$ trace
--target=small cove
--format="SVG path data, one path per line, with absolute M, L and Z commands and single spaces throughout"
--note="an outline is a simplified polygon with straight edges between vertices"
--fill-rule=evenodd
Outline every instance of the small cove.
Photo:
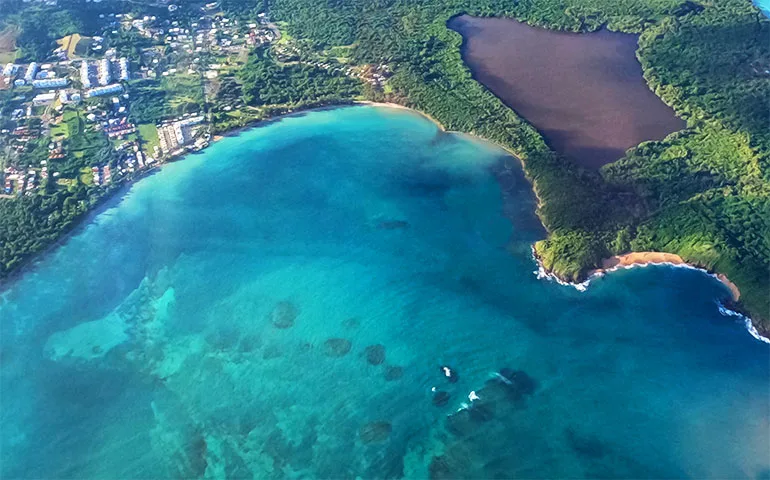
M 447 26 L 463 36 L 462 56 L 476 79 L 540 131 L 553 149 L 585 166 L 596 168 L 621 158 L 627 149 L 643 141 L 663 139 L 666 135 L 685 127 L 685 123 L 649 89 L 643 79 L 641 66 L 635 56 L 636 36 L 603 30 L 598 32 L 582 34 L 555 31 L 534 27 L 508 18 L 484 18 L 463 15 L 450 19 Z

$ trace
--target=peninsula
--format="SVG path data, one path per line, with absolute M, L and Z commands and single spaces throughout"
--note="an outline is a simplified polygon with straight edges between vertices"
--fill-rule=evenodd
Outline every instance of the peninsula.
M 0 144 L 5 190 L 0 202 L 0 275 L 5 278 L 73 227 L 82 216 L 123 183 L 183 153 L 205 147 L 213 136 L 286 112 L 359 100 L 395 103 L 424 112 L 450 130 L 471 133 L 500 144 L 520 158 L 540 200 L 539 215 L 549 234 L 534 247 L 544 266 L 566 281 L 582 281 L 606 259 L 631 252 L 664 252 L 728 277 L 740 290 L 740 307 L 754 318 L 760 331 L 768 332 L 770 249 L 770 131 L 766 99 L 770 97 L 770 21 L 747 0 L 728 0 L 717 4 L 687 0 L 643 1 L 632 6 L 608 0 L 515 2 L 503 5 L 481 0 L 462 2 L 448 0 L 422 5 L 342 1 L 331 4 L 302 0 L 246 1 L 174 5 L 153 2 L 56 4 L 8 1 L 0 14 L 0 57 L 4 64 L 0 90 Z M 447 27 L 450 20 L 460 15 L 509 17 L 534 27 L 573 32 L 611 31 L 638 34 L 636 53 L 647 86 L 687 124 L 675 133 L 636 145 L 614 159 L 579 162 L 566 151 L 555 151 L 536 128 L 537 120 L 520 116 L 475 78 L 462 57 L 463 36 Z

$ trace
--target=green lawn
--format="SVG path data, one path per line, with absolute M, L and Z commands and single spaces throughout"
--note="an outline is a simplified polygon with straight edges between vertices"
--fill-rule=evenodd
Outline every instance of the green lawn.
M 61 123 L 52 125 L 51 126 L 51 137 L 55 140 L 59 141 L 64 140 L 68 137 L 68 128 L 65 121 Z
M 12 62 L 15 60 L 19 51 L 16 44 L 16 40 L 21 31 L 19 27 L 15 25 L 9 25 L 0 32 L 0 64 Z
M 84 122 L 80 116 L 78 111 L 72 108 L 66 108 L 63 113 L 63 120 L 58 124 L 51 125 L 51 136 L 56 140 L 62 140 L 83 134 Z
M 19 51 L 18 49 L 10 52 L 0 52 L 0 64 L 2 64 L 14 62 L 17 57 Z
M 62 124 L 66 126 L 67 130 L 67 138 L 69 138 L 77 136 L 82 135 L 85 125 L 84 121 L 77 110 L 67 109 L 63 114 L 63 120 Z
M 288 22 L 279 21 L 274 23 L 277 25 L 281 35 L 281 38 L 275 44 L 283 44 L 293 39 L 293 37 L 287 32 L 288 28 Z
M 82 184 L 87 185 L 93 185 L 93 174 L 90 167 L 82 167 L 80 171 L 79 179 Z
M 148 123 L 137 125 L 139 136 L 141 139 L 144 152 L 148 155 L 155 156 L 154 147 L 159 145 L 159 141 L 157 128 L 154 124 Z
M 167 101 L 170 106 L 174 108 L 184 104 L 191 103 L 203 104 L 203 91 L 201 78 L 195 75 L 178 74 L 161 78 L 161 89 L 165 92 Z

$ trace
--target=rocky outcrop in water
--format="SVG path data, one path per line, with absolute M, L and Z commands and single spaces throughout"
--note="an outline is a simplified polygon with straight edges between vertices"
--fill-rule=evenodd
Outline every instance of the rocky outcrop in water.
M 352 344 L 350 340 L 342 338 L 329 338 L 324 344 L 324 354 L 331 357 L 341 357 L 346 355 L 351 350 Z
M 434 393 L 432 401 L 433 405 L 438 407 L 445 406 L 449 401 L 451 397 L 448 392 L 439 390 Z
M 299 309 L 294 303 L 287 301 L 282 301 L 277 303 L 269 315 L 269 320 L 276 328 L 283 329 L 291 328 L 294 324 L 296 319 L 299 314 Z
M 385 347 L 380 344 L 373 345 L 367 346 L 364 353 L 368 363 L 372 365 L 378 365 L 382 364 L 385 360 Z
M 444 434 L 439 437 L 446 445 L 430 460 L 429 473 L 431 479 L 467 478 L 472 477 L 490 477 L 494 478 L 506 472 L 499 472 L 489 465 L 487 456 L 490 451 L 505 451 L 505 445 L 515 441 L 511 429 L 510 422 L 522 408 L 526 408 L 526 399 L 533 395 L 537 388 L 537 382 L 524 371 L 504 367 L 479 390 L 471 393 L 465 406 L 446 418 L 444 426 L 449 435 Z M 444 401 L 444 395 L 439 396 L 440 390 L 434 393 L 434 405 L 439 400 Z

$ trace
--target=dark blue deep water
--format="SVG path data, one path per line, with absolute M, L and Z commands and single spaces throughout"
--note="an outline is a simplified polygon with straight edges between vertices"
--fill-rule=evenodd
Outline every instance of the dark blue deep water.
M 586 292 L 535 277 L 529 245 L 543 236 L 531 188 L 514 159 L 492 145 L 444 132 L 418 114 L 385 108 L 353 107 L 294 116 L 226 139 L 143 180 L 60 247 L 3 290 L 0 299 L 0 478 L 422 478 L 655 477 L 767 478 L 770 473 L 770 346 L 751 337 L 740 320 L 720 315 L 717 302 L 729 294 L 720 283 L 696 271 L 661 266 L 617 272 L 594 282 Z M 442 364 L 454 369 L 453 383 L 443 375 Z

